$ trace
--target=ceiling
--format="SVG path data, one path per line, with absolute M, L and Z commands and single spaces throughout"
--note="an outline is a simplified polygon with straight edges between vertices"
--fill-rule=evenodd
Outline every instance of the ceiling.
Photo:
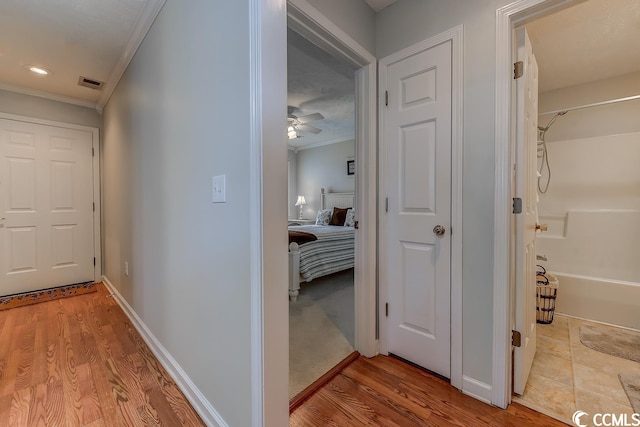
M 539 91 L 543 92 L 626 74 L 640 70 L 640 0 L 588 0 L 574 6 L 536 20 L 526 25 L 539 67 Z
M 101 109 L 163 4 L 164 0 L 0 0 L 0 89 L 17 91 Z M 546 91 L 633 72 L 640 69 L 640 0 L 589 0 L 527 24 L 540 68 L 540 91 Z M 294 113 L 299 116 L 319 112 L 326 118 L 310 124 L 323 130 L 318 135 L 306 134 L 293 143 L 299 146 L 328 143 L 353 138 L 354 98 L 353 69 L 338 61 L 289 30 L 289 105 L 300 108 Z M 78 86 L 80 75 L 106 83 L 101 91 Z M 26 69 L 25 65 L 39 65 L 52 71 L 51 75 L 44 77 L 35 76 Z M 377 12 L 396 0 L 365 0 Z
M 104 104 L 165 0 L 0 0 L 0 89 L 12 90 L 87 106 L 102 108 Z M 79 76 L 106 83 L 100 91 L 78 85 Z M 46 76 L 39 76 L 26 69 L 29 64 L 48 69 L 51 73 Z
M 355 69 L 349 65 L 340 61 L 305 39 L 289 28 L 288 37 L 287 67 L 288 71 L 288 105 L 295 108 L 293 114 L 299 117 L 316 113 L 321 113 L 324 119 L 307 123 L 321 130 L 321 133 L 298 132 L 299 137 L 288 141 L 290 149 L 299 149 L 345 141 L 354 139 L 355 131 L 355 82 L 354 75 Z

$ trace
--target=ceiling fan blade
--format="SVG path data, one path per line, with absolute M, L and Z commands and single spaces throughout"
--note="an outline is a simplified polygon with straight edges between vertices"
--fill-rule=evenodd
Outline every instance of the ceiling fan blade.
M 318 128 L 311 126 L 303 124 L 299 125 L 298 124 L 297 128 L 299 131 L 306 132 L 314 134 L 318 134 L 323 131 L 322 130 Z
M 301 123 L 307 123 L 313 121 L 315 121 L 324 119 L 323 115 L 319 113 L 313 113 L 313 114 L 297 117 L 298 122 Z

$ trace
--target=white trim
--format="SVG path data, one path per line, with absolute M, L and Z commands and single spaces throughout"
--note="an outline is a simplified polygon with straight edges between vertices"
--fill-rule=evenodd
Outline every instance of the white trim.
M 451 30 L 452 36 L 452 134 L 451 205 L 451 336 L 451 384 L 455 387 L 465 390 L 463 378 L 463 308 L 462 304 L 463 264 L 462 252 L 463 206 L 463 131 L 464 127 L 463 110 L 464 66 L 463 62 L 464 30 L 462 25 Z
M 79 106 L 93 109 L 97 109 L 97 104 L 94 102 L 77 98 L 65 96 L 35 89 L 31 89 L 5 84 L 0 84 L 0 90 L 23 94 L 26 95 L 38 97 L 50 100 Z
M 288 26 L 316 45 L 338 58 L 345 60 L 352 65 L 358 68 L 377 62 L 375 56 L 368 51 L 346 33 L 327 18 L 305 0 L 288 0 Z
M 263 252 L 262 221 L 262 95 L 261 14 L 261 5 L 259 1 L 251 0 L 249 4 L 250 13 L 249 40 L 250 74 L 249 86 L 250 96 L 250 118 L 249 122 L 250 138 L 250 164 L 249 193 L 250 207 L 249 212 L 250 244 L 249 263 L 250 267 L 251 341 L 251 426 L 258 427 L 265 425 L 264 398 L 265 381 L 264 372 L 265 353 L 264 342 L 264 329 L 265 325 L 263 293 L 264 289 L 262 265 Z
M 356 256 L 355 289 L 355 318 L 356 350 L 364 355 L 371 356 L 377 354 L 376 329 L 376 245 L 376 204 L 375 190 L 377 182 L 377 174 L 375 158 L 375 150 L 370 146 L 376 142 L 376 99 L 375 56 L 369 52 L 312 6 L 305 0 L 288 0 L 288 26 L 310 41 L 337 57 L 342 59 L 360 69 L 356 74 L 356 86 L 361 88 L 357 98 L 358 105 L 356 109 L 360 108 L 356 123 L 362 129 L 356 129 L 356 155 L 372 160 L 365 169 L 360 159 L 357 175 L 356 212 L 360 211 L 358 219 L 361 225 L 356 237 L 356 246 L 359 252 Z
M 207 426 L 216 426 L 224 427 L 229 426 L 188 376 L 178 363 L 148 328 L 144 322 L 122 296 L 106 276 L 102 276 L 102 280 L 130 321 L 162 366 L 167 371 L 178 387 L 182 391 L 189 402 Z
M 337 138 L 320 142 L 313 143 L 299 146 L 289 146 L 288 148 L 297 152 L 302 151 L 307 149 L 316 148 L 320 147 L 355 140 L 355 135 L 349 135 L 351 136 L 341 137 Z
M 94 269 L 94 280 L 98 280 L 102 275 L 101 232 L 101 208 L 100 163 L 100 136 L 98 128 L 62 122 L 47 120 L 25 116 L 4 113 L 0 112 L 0 118 L 5 119 L 43 125 L 83 131 L 88 132 L 92 134 L 92 145 L 94 153 L 92 169 L 93 173 L 93 201 L 95 204 L 95 211 L 93 217 L 94 243 L 94 254 L 96 261 Z
M 133 29 L 132 33 L 121 56 L 111 72 L 106 82 L 95 108 L 100 112 L 109 100 L 122 76 L 126 70 L 133 57 L 162 8 L 166 0 L 146 0 Z
M 512 369 L 510 336 L 512 326 L 513 292 L 510 286 L 511 232 L 511 170 L 512 112 L 512 103 L 513 31 L 516 25 L 560 6 L 566 5 L 575 0 L 519 0 L 496 10 L 496 69 L 495 92 L 495 153 L 494 246 L 493 335 L 492 404 L 505 409 L 511 401 L 511 383 Z
M 462 389 L 463 393 L 469 396 L 488 404 L 491 404 L 492 393 L 492 389 L 491 385 L 485 383 L 469 377 L 467 376 L 463 376 L 463 387 Z
M 463 366 L 462 361 L 463 347 L 462 268 L 462 235 L 463 213 L 462 203 L 463 145 L 463 59 L 464 34 L 463 26 L 460 25 L 388 56 L 380 60 L 379 75 L 380 89 L 378 95 L 378 105 L 382 106 L 385 102 L 383 85 L 387 76 L 387 64 L 420 51 L 430 48 L 448 41 L 452 42 L 452 124 L 451 217 L 451 310 L 450 316 L 451 330 L 451 358 L 450 379 L 453 386 L 466 392 L 463 377 Z M 379 134 L 381 139 L 378 168 L 380 177 L 384 177 L 385 154 L 382 150 L 382 143 L 386 130 L 386 117 L 384 108 L 380 108 Z M 380 353 L 388 354 L 386 329 L 381 326 L 379 331 Z M 379 259 L 384 260 L 386 256 L 386 248 L 385 233 L 379 231 Z M 384 204 L 380 203 L 378 211 L 380 221 L 379 230 L 386 230 L 386 214 L 384 210 Z M 379 200 L 384 200 L 387 194 L 383 180 L 380 180 Z M 379 295 L 386 295 L 388 291 L 387 283 L 380 279 Z M 386 264 L 382 260 L 379 264 L 379 278 L 386 277 Z M 380 298 L 378 310 L 384 312 L 385 298 Z
M 376 135 L 376 122 L 373 118 L 376 113 L 376 64 L 372 63 L 356 71 L 356 159 L 357 169 L 355 177 L 356 199 L 355 207 L 360 226 L 356 234 L 355 273 L 355 347 L 365 357 L 374 357 L 378 351 L 375 333 L 376 320 L 376 282 L 377 258 L 376 207 L 377 199 L 375 191 L 369 191 L 377 185 L 376 158 L 377 154 Z

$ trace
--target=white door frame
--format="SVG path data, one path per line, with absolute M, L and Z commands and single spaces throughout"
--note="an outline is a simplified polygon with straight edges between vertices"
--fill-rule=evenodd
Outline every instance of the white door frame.
M 477 395 L 472 381 L 466 382 L 463 377 L 462 354 L 462 218 L 462 183 L 463 97 L 463 26 L 460 25 L 400 51 L 392 56 L 408 56 L 414 52 L 427 49 L 450 40 L 452 44 L 452 104 L 451 201 L 451 345 L 451 384 L 466 393 Z M 385 173 L 386 156 L 382 149 L 383 145 L 382 140 L 386 134 L 386 116 L 384 108 L 385 98 L 384 93 L 379 93 L 378 105 L 381 106 L 379 126 L 380 144 L 379 162 L 378 169 L 382 178 Z M 380 202 L 378 215 L 380 219 L 379 238 L 379 260 L 386 259 L 386 235 L 383 231 L 386 227 L 386 219 L 385 206 Z M 379 264 L 379 295 L 387 295 L 388 285 L 382 278 L 386 277 L 386 264 L 382 261 Z M 380 326 L 380 352 L 388 355 L 386 328 Z M 383 200 L 387 193 L 383 184 L 385 179 L 380 179 L 379 199 Z M 386 74 L 386 67 L 381 62 L 379 71 L 381 82 Z M 385 298 L 379 298 L 379 313 L 384 313 Z
M 376 193 L 377 178 L 376 119 L 376 58 L 358 43 L 313 7 L 305 0 L 288 0 L 288 27 L 336 57 L 345 61 L 357 68 L 355 76 L 356 94 L 356 137 L 355 148 L 358 165 L 357 169 L 355 190 L 356 198 L 355 206 L 360 229 L 355 234 L 356 255 L 355 253 L 356 279 L 354 284 L 355 302 L 355 349 L 365 356 L 372 357 L 377 353 L 376 330 Z
M 288 330 L 288 300 L 286 292 L 286 239 L 282 239 L 282 253 L 270 250 L 270 242 L 276 242 L 279 247 L 281 234 L 276 227 L 264 227 L 263 224 L 286 223 L 286 207 L 277 200 L 281 191 L 283 200 L 286 196 L 279 178 L 266 172 L 274 165 L 285 167 L 286 161 L 275 156 L 280 156 L 279 144 L 287 138 L 282 124 L 286 114 L 286 17 L 290 26 L 310 40 L 360 68 L 356 75 L 357 101 L 361 109 L 356 120 L 356 153 L 361 160 L 358 173 L 356 207 L 361 213 L 357 244 L 362 250 L 356 253 L 356 265 L 365 286 L 356 285 L 356 348 L 366 356 L 376 355 L 377 345 L 375 334 L 376 322 L 376 191 L 371 194 L 370 187 L 376 188 L 377 177 L 376 148 L 376 58 L 304 0 L 250 0 L 250 74 L 249 79 L 251 108 L 250 129 L 251 134 L 250 227 L 253 237 L 249 259 L 251 271 L 251 397 L 252 427 L 288 424 L 288 358 L 283 356 L 283 349 L 288 349 L 288 334 L 282 334 L 282 330 Z M 282 283 L 282 294 L 273 291 Z
M 101 221 L 100 170 L 100 154 L 99 129 L 97 128 L 67 123 L 5 113 L 0 112 L 0 118 L 5 119 L 29 123 L 70 129 L 88 132 L 92 134 L 93 162 L 92 166 L 93 174 L 93 200 L 95 207 L 93 218 L 94 244 L 94 255 L 96 259 L 94 270 L 94 281 L 102 277 L 101 238 Z
M 492 404 L 505 409 L 511 401 L 512 362 L 511 357 L 511 315 L 513 308 L 513 288 L 511 259 L 513 251 L 510 243 L 512 227 L 511 198 L 512 190 L 511 185 L 512 167 L 511 162 L 515 129 L 513 108 L 513 52 L 514 30 L 516 26 L 579 0 L 519 0 L 496 10 L 496 77 L 495 144 L 495 172 L 494 229 L 495 239 L 494 243 L 493 340 Z

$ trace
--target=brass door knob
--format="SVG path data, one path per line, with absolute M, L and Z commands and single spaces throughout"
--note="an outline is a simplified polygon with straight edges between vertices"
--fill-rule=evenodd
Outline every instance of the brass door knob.
M 438 236 L 442 236 L 445 234 L 446 230 L 442 225 L 436 225 L 433 229 L 433 233 Z

